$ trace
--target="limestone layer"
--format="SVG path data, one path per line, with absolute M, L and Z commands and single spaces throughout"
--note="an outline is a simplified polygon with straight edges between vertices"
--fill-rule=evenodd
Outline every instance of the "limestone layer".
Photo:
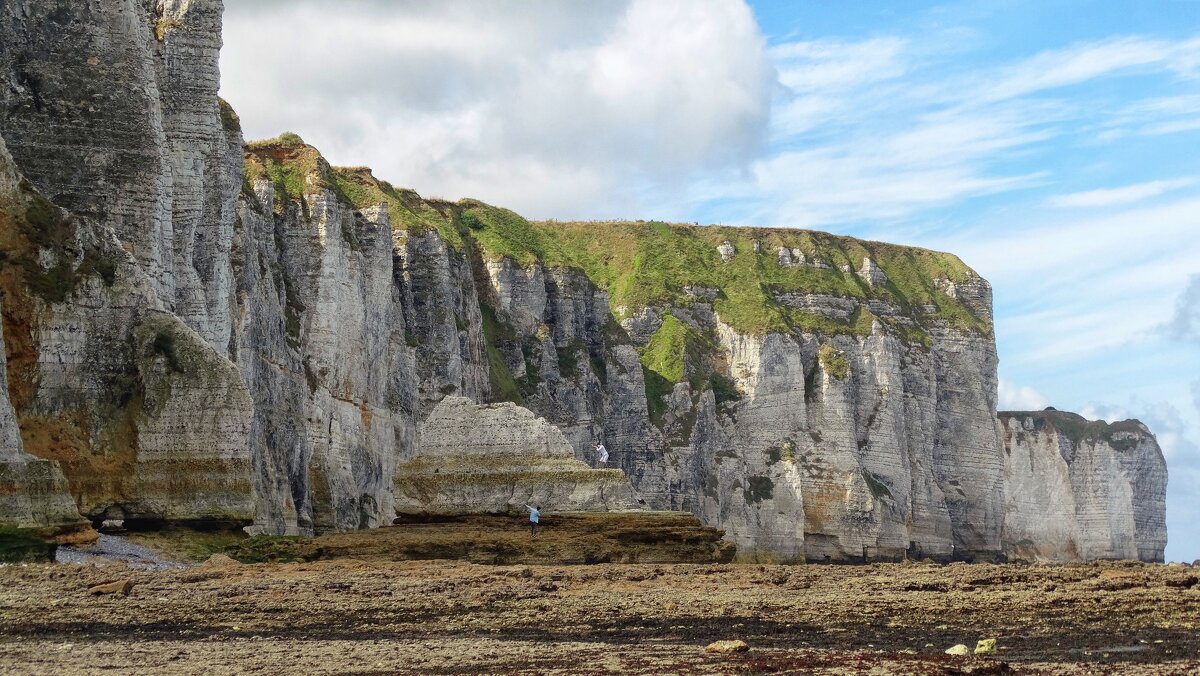
M 609 511 L 638 509 L 630 483 L 620 469 L 593 469 L 577 459 L 560 431 L 544 419 L 513 403 L 477 404 L 463 397 L 447 397 L 441 401 L 422 425 L 420 451 L 416 457 L 399 465 L 396 475 L 397 510 L 403 513 L 453 514 L 525 512 L 525 505 L 536 505 L 547 511 Z

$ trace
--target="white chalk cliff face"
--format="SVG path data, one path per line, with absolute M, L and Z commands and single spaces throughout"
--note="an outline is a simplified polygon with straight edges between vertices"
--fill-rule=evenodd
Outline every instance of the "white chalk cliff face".
M 1110 424 L 1100 421 L 1088 421 L 1070 412 L 1050 411 L 1001 413 L 1005 447 L 1005 475 L 1009 490 L 1004 529 L 1005 547 L 1016 557 L 1052 560 L 1131 559 L 1162 562 L 1167 536 L 1164 516 L 1167 468 L 1155 438 L 1143 424 L 1133 419 Z
M 527 497 L 591 510 L 643 503 L 649 508 L 691 511 L 728 534 L 744 555 L 786 560 L 934 557 L 1162 558 L 1162 454 L 1148 437 L 1072 447 L 996 415 L 996 361 L 989 284 L 951 255 L 803 231 L 674 226 L 658 223 L 536 224 L 482 203 L 429 200 L 377 180 L 366 168 L 334 168 L 296 136 L 244 145 L 236 114 L 217 98 L 222 5 L 218 0 L 10 1 L 0 6 L 0 132 L 11 156 L 0 150 L 0 276 L 7 385 L 0 402 L 0 522 L 58 526 L 98 518 L 237 523 L 255 532 L 301 534 L 379 526 L 401 511 L 500 511 Z M 595 439 L 611 450 L 610 472 L 586 469 Z M 505 450 L 482 443 L 503 431 L 513 440 Z

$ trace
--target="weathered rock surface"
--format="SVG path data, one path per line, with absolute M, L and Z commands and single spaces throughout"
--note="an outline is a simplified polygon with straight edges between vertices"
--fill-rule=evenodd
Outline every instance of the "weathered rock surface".
M 721 530 L 705 526 L 692 514 L 676 512 L 623 511 L 619 512 L 566 512 L 545 515 L 537 537 L 532 537 L 524 517 L 495 515 L 440 516 L 427 514 L 396 518 L 396 525 L 368 532 L 332 533 L 308 539 L 249 538 L 228 550 L 245 563 L 347 559 L 359 561 L 446 560 L 457 559 L 483 564 L 519 564 L 684 563 L 728 563 L 736 553 L 733 545 L 723 540 Z M 543 591 L 557 591 L 552 584 Z
M 249 393 L 232 365 L 176 317 L 162 310 L 142 270 L 133 263 L 109 229 L 56 208 L 17 174 L 4 148 L 0 147 L 0 226 L 0 237 L 7 255 L 0 282 L 5 297 L 3 308 L 8 400 L 16 414 L 15 424 L 0 410 L 1 433 L 9 449 L 18 430 L 23 451 L 40 459 L 8 463 L 11 470 L 23 472 L 36 523 L 53 526 L 79 522 L 79 514 L 90 517 L 187 521 L 200 520 L 241 521 L 253 517 L 249 451 L 245 445 L 250 409 Z M 75 501 L 63 498 L 61 475 Z
M 569 431 L 578 457 L 587 459 L 592 438 L 604 437 L 616 464 L 629 474 L 640 497 L 657 509 L 687 509 L 724 528 L 743 553 L 790 559 L 897 558 L 909 553 L 939 557 L 998 556 L 1004 505 L 1001 447 L 995 417 L 995 347 L 988 330 L 961 329 L 923 309 L 907 310 L 871 299 L 789 292 L 782 306 L 804 312 L 827 306 L 840 308 L 837 321 L 876 315 L 863 329 L 748 331 L 726 322 L 712 303 L 717 293 L 685 293 L 684 301 L 647 308 L 625 320 L 629 344 L 606 329 L 607 294 L 585 279 L 536 263 L 523 271 L 510 262 L 489 263 L 485 298 L 505 299 L 497 316 L 514 334 L 499 341 L 513 376 L 529 382 L 528 372 L 536 367 L 536 386 L 522 392 L 524 403 Z M 652 351 L 659 337 L 676 331 L 687 336 L 677 348 L 682 370 L 666 394 L 652 396 L 646 379 L 656 377 L 638 356 Z M 990 321 L 990 289 L 980 277 L 968 272 L 958 283 L 986 300 L 973 320 L 983 327 Z M 737 255 L 776 258 L 749 245 L 735 247 L 725 238 L 709 266 L 735 265 Z M 861 258 L 865 285 L 886 284 L 887 276 L 871 257 Z M 559 369 L 564 350 L 588 353 L 593 360 L 570 359 L 571 369 Z M 530 299 L 516 319 L 512 307 L 515 299 Z M 661 413 L 655 413 L 654 396 L 662 396 Z M 543 325 L 549 341 L 532 332 Z M 719 391 L 709 383 L 729 382 Z
M 413 446 L 415 394 L 413 350 L 406 342 L 406 328 L 401 291 L 394 278 L 395 243 L 386 209 L 357 210 L 341 201 L 321 180 L 331 170 L 310 148 L 285 142 L 253 145 L 247 156 L 249 167 L 265 172 L 250 179 L 254 192 L 241 195 L 238 208 L 240 228 L 234 246 L 238 302 L 233 355 L 256 402 L 250 440 L 258 500 L 254 532 L 304 534 L 387 525 L 394 514 L 391 478 L 398 458 Z M 287 194 L 287 183 L 273 183 L 266 171 L 284 162 L 306 162 L 310 172 L 300 177 L 302 190 Z
M 524 504 L 537 504 L 546 512 L 631 510 L 638 508 L 629 481 L 620 469 L 593 469 L 577 459 L 560 430 L 529 410 L 511 403 L 477 404 L 463 397 L 445 397 L 421 426 L 420 453 L 396 468 L 396 510 L 402 513 L 455 514 L 525 512 Z
M 1167 536 L 1164 516 L 1167 470 L 1163 454 L 1151 432 L 1138 420 L 1115 422 L 1089 421 L 1073 413 L 1048 410 L 1037 412 L 1006 412 L 999 414 L 1004 432 L 1006 481 L 1008 489 L 1004 542 L 1010 557 L 1054 560 L 1131 559 L 1162 562 Z
M 91 586 L 88 590 L 91 595 L 118 595 L 127 596 L 132 590 L 134 585 L 130 580 L 126 579 Z
M 601 510 L 642 501 L 651 509 L 689 511 L 726 532 L 744 554 L 769 559 L 992 558 L 1029 539 L 1041 557 L 1162 557 L 1162 474 L 1143 440 L 1137 452 L 1096 444 L 1048 474 L 1021 473 L 996 416 L 996 361 L 989 284 L 951 255 L 811 232 L 620 222 L 601 224 L 538 223 L 476 201 L 429 200 L 376 179 L 367 168 L 334 168 L 294 134 L 244 146 L 236 115 L 217 98 L 220 0 L 78 2 L 12 0 L 0 6 L 0 129 L 15 161 L 0 161 L 3 315 L 8 388 L 0 407 L 0 519 L 13 523 L 60 524 L 77 519 L 253 522 L 252 532 L 305 534 L 388 524 L 398 508 L 502 510 L 525 499 Z M 488 402 L 513 402 L 546 419 L 494 447 L 523 408 L 469 409 Z M 614 470 L 587 470 L 595 440 L 606 443 Z M 1038 522 L 1042 508 L 1076 513 L 1072 524 Z
M 66 525 L 82 521 L 68 490 L 67 483 L 57 463 L 51 460 L 38 458 L 24 452 L 15 414 L 8 393 L 7 365 L 4 354 L 0 353 L 0 440 L 0 522 L 19 527 L 32 527 Z M 0 139 L 0 162 L 3 162 L 3 143 Z M 0 344 L 3 340 L 2 324 L 0 325 Z

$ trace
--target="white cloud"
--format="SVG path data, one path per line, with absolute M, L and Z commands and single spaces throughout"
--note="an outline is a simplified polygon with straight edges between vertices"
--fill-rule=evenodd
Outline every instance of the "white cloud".
M 885 37 L 855 43 L 829 40 L 784 43 L 770 49 L 770 55 L 777 63 L 780 83 L 796 92 L 832 89 L 845 89 L 902 76 L 906 70 L 903 55 L 907 41 L 894 37 Z
M 1049 401 L 1042 393 L 1031 387 L 1014 384 L 1004 378 L 1000 378 L 998 384 L 998 405 L 1000 410 L 1007 411 L 1032 411 L 1041 410 L 1049 406 Z
M 1048 50 L 1002 71 L 996 79 L 989 78 L 979 93 L 984 99 L 994 101 L 1077 84 L 1103 76 L 1140 67 L 1161 66 L 1176 70 L 1188 70 L 1193 69 L 1196 49 L 1195 41 L 1178 43 L 1137 37 L 1126 37 L 1078 45 L 1063 49 Z
M 1103 420 L 1111 424 L 1112 423 L 1129 419 L 1132 417 L 1126 408 L 1122 407 L 1095 403 L 1091 403 L 1084 406 L 1079 412 L 1083 417 L 1089 420 Z
M 382 178 L 434 195 L 480 197 L 534 216 L 610 215 L 620 200 L 634 200 L 640 182 L 671 186 L 698 171 L 738 166 L 756 153 L 764 141 L 774 72 L 765 54 L 765 41 L 748 7 L 740 0 L 626 0 L 591 3 L 549 2 L 377 2 L 343 3 L 227 1 L 222 94 L 239 110 L 248 136 L 272 136 L 291 129 L 321 149 L 335 163 L 371 165 Z
M 1112 206 L 1134 203 L 1160 195 L 1181 188 L 1197 184 L 1200 180 L 1195 177 L 1187 177 L 1178 179 L 1146 182 L 1115 188 L 1093 190 L 1073 193 L 1052 197 L 1047 202 L 1049 206 L 1060 208 Z
M 1097 137 L 1102 141 L 1110 141 L 1130 136 L 1154 136 L 1179 133 L 1200 129 L 1200 95 L 1186 93 L 1168 96 L 1151 97 L 1129 103 L 1117 110 L 1101 124 Z
M 1002 230 L 986 224 L 977 229 L 966 229 L 947 237 L 928 239 L 934 247 L 958 253 L 963 259 L 989 276 L 994 284 L 998 281 L 1059 287 L 1066 281 L 1102 283 L 1108 278 L 1121 279 L 1124 272 L 1151 258 L 1179 259 L 1182 264 L 1200 270 L 1200 243 L 1193 235 L 1200 227 L 1200 196 L 1187 195 L 1171 202 L 1071 220 L 1053 219 L 1045 215 L 1022 226 L 1011 225 Z M 1135 236 L 1148 224 L 1154 225 L 1154 237 Z

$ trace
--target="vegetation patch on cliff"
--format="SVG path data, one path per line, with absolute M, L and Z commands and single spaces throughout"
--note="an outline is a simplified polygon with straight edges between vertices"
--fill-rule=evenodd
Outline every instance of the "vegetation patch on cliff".
M 646 345 L 639 350 L 639 357 L 643 366 L 647 401 L 652 422 L 660 426 L 666 407 L 666 399 L 678 383 L 688 380 L 695 394 L 712 387 L 721 404 L 727 404 L 740 397 L 731 383 L 712 372 L 711 356 L 716 350 L 715 342 L 709 337 L 681 321 L 669 313 Z
M 1002 421 L 1006 421 L 1012 418 L 1029 418 L 1033 420 L 1035 430 L 1052 430 L 1074 443 L 1104 443 L 1119 451 L 1131 450 L 1146 433 L 1141 423 L 1134 419 L 1120 421 L 1109 423 L 1103 420 L 1089 420 L 1076 413 L 1048 409 L 1043 411 L 1015 412 L 1003 412 L 999 414 Z
M 282 199 L 293 199 L 317 187 L 327 188 L 358 210 L 385 203 L 394 229 L 410 233 L 436 232 L 450 248 L 461 251 L 474 248 L 487 259 L 509 258 L 523 266 L 535 264 L 578 269 L 608 294 L 614 312 L 634 312 L 651 305 L 670 307 L 696 302 L 689 289 L 712 289 L 711 301 L 721 320 L 743 333 L 792 332 L 868 336 L 877 317 L 864 308 L 867 301 L 883 301 L 916 323 L 882 321 L 893 334 L 911 344 L 930 345 L 928 329 L 939 326 L 991 336 L 990 319 L 976 315 L 968 305 L 942 291 L 939 284 L 982 282 L 961 260 L 950 254 L 804 230 L 670 224 L 656 221 L 532 222 L 511 211 L 468 198 L 455 203 L 421 198 L 416 192 L 396 188 L 374 177 L 366 167 L 330 169 L 316 150 L 291 133 L 275 139 L 247 144 L 247 180 L 268 176 Z M 780 298 L 797 293 L 855 299 L 862 304 L 847 320 L 839 320 L 814 312 L 790 307 Z M 859 272 L 868 258 L 888 276 L 886 282 L 873 284 Z M 717 248 L 728 242 L 734 253 L 724 261 Z M 779 249 L 787 249 L 793 262 L 780 262 Z
M 464 246 L 464 239 L 460 231 L 460 222 L 456 220 L 456 211 L 447 204 L 423 200 L 415 191 L 395 188 L 390 183 L 377 179 L 367 167 L 335 167 L 331 173 L 339 194 L 358 210 L 381 205 L 386 206 L 392 228 L 412 233 L 435 231 L 450 248 L 461 251 Z
M 875 499 L 892 498 L 892 494 L 889 488 L 873 474 L 864 469 L 862 473 L 863 478 L 869 489 L 872 495 Z
M 498 320 L 494 310 L 485 303 L 480 303 L 485 346 L 489 367 L 489 381 L 492 401 L 500 402 L 506 401 L 524 405 L 524 401 L 519 386 L 507 365 L 498 345 L 499 339 L 512 337 L 510 329 Z
M 826 343 L 819 348 L 818 357 L 822 367 L 825 372 L 832 377 L 840 380 L 846 378 L 849 374 L 849 362 L 842 352 L 830 344 Z
M 949 325 L 960 330 L 990 334 L 990 322 L 937 288 L 937 279 L 964 283 L 978 278 L 954 255 L 809 231 L 685 225 L 638 221 L 584 222 L 530 222 L 511 212 L 474 201 L 460 202 L 478 225 L 471 233 L 489 258 L 509 257 L 523 265 L 535 263 L 579 269 L 609 294 L 612 307 L 634 311 L 650 305 L 680 305 L 691 301 L 687 288 L 715 289 L 714 305 L 722 320 L 740 331 L 752 333 L 802 331 L 862 335 L 870 333 L 870 317 L 859 314 L 846 323 L 792 310 L 776 299 L 779 294 L 800 293 L 883 301 L 924 323 Z M 889 276 L 886 284 L 872 286 L 857 272 L 868 257 Z M 804 252 L 806 264 L 780 264 L 777 253 L 781 247 Z M 731 258 L 725 262 L 716 248 L 726 242 L 735 249 Z M 919 333 L 908 331 L 900 337 L 924 342 Z

